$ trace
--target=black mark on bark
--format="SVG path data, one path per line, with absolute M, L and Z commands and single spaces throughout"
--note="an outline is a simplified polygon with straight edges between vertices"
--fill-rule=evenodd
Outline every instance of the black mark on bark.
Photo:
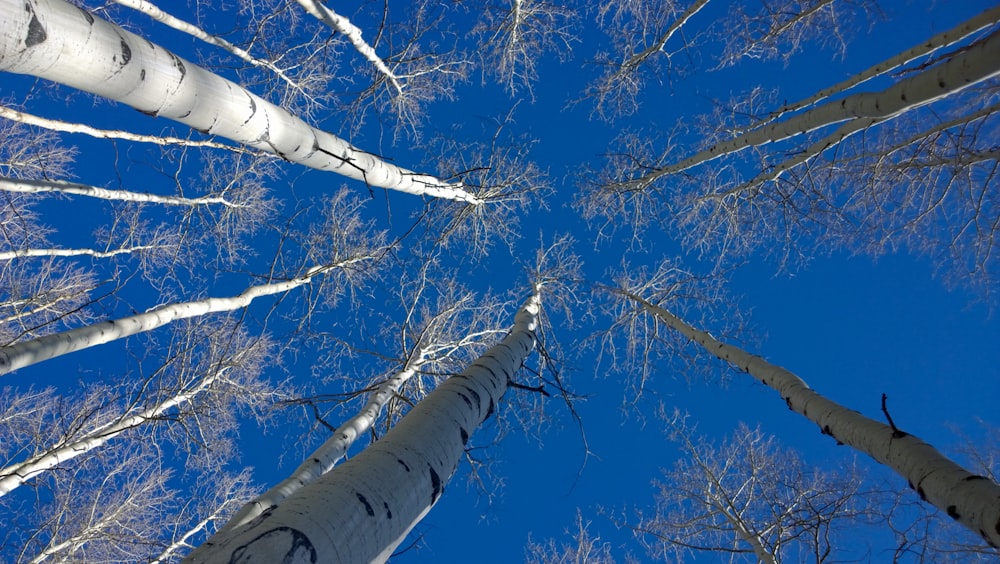
M 374 516 L 374 510 L 368 502 L 366 498 L 360 493 L 355 493 L 358 499 L 364 506 L 369 516 Z
M 429 466 L 429 472 L 432 484 L 432 488 L 431 503 L 435 503 L 440 496 L 442 492 L 442 486 L 440 478 L 434 468 Z
M 38 19 L 37 16 L 30 3 L 25 2 L 25 10 L 31 15 L 25 40 L 25 46 L 30 48 L 44 42 L 47 38 L 47 33 L 44 27 Z
M 122 57 L 121 66 L 125 66 L 130 62 L 132 54 L 131 49 L 125 40 L 125 39 L 120 37 L 120 44 Z

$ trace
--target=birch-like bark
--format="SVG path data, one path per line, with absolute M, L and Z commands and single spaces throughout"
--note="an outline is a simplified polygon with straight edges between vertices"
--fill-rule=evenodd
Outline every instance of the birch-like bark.
M 110 258 L 118 255 L 163 248 L 162 246 L 154 245 L 144 245 L 140 246 L 115 249 L 107 251 L 99 251 L 91 249 L 62 249 L 58 248 L 38 249 L 24 249 L 0 252 L 0 261 L 11 260 L 17 258 L 40 257 L 62 257 L 89 256 L 95 258 Z
M 818 102 L 870 80 L 887 74 L 905 65 L 962 41 L 987 28 L 1000 22 L 1000 6 L 986 10 L 981 14 L 947 31 L 941 33 L 920 44 L 875 65 L 839 83 L 820 91 L 809 97 L 784 106 L 769 116 L 768 121 L 772 121 L 790 112 L 813 106 Z
M 140 412 L 124 416 L 111 423 L 103 425 L 63 445 L 57 446 L 23 461 L 0 470 L 0 498 L 39 475 L 77 457 L 102 446 L 110 440 L 130 429 L 157 418 L 173 408 L 188 402 L 214 383 L 228 368 L 224 367 L 199 381 L 196 385 Z
M 228 201 L 224 197 L 207 195 L 193 198 L 178 196 L 168 196 L 122 190 L 107 189 L 78 183 L 59 180 L 39 180 L 0 178 L 0 190 L 23 193 L 55 193 L 79 195 L 105 200 L 150 203 L 174 206 L 185 206 L 194 207 L 214 204 L 230 208 L 238 208 L 244 205 Z
M 342 424 L 334 431 L 333 436 L 312 453 L 291 475 L 269 490 L 243 507 L 221 530 L 229 530 L 246 524 L 260 515 L 279 505 L 283 500 L 329 471 L 344 457 L 357 438 L 368 432 L 386 404 L 411 377 L 415 375 L 425 361 L 423 353 L 418 353 L 407 362 L 403 369 L 384 382 L 374 391 L 361 411 Z
M 624 181 L 614 188 L 628 191 L 643 190 L 656 180 L 667 175 L 681 172 L 724 156 L 737 153 L 747 148 L 777 142 L 814 131 L 824 127 L 851 120 L 885 121 L 957 93 L 975 84 L 1000 75 L 1000 32 L 996 32 L 938 65 L 901 81 L 880 92 L 867 92 L 852 94 L 840 100 L 831 101 L 779 122 L 772 123 L 711 147 L 676 163 L 655 169 L 642 177 Z
M 1000 547 L 1000 485 L 986 477 L 972 474 L 920 439 L 896 428 L 871 419 L 832 401 L 814 391 L 800 378 L 786 369 L 772 364 L 737 347 L 719 341 L 706 332 L 696 329 L 666 310 L 626 291 L 622 294 L 635 301 L 670 327 L 701 345 L 708 352 L 746 372 L 778 392 L 790 408 L 818 425 L 822 432 L 842 443 L 868 455 L 905 478 L 922 499 L 935 506 L 980 536 L 993 547 Z
M 302 90 L 297 83 L 290 78 L 279 68 L 269 61 L 259 59 L 235 45 L 217 36 L 209 34 L 197 26 L 165 12 L 148 0 L 113 0 L 117 3 L 143 13 L 152 18 L 176 30 L 183 32 L 204 42 L 223 49 L 251 65 L 267 69 L 279 77 L 293 88 L 301 92 Z
M 378 55 L 373 47 L 362 38 L 362 30 L 356 26 L 345 17 L 335 12 L 318 0 L 296 0 L 307 12 L 347 38 L 358 53 L 366 60 L 372 64 L 379 73 L 386 77 L 399 94 L 403 94 L 403 85 L 400 80 Z
M 310 282 L 313 277 L 332 268 L 340 268 L 365 258 L 353 258 L 331 265 L 314 267 L 302 276 L 289 281 L 252 286 L 236 296 L 219 298 L 207 298 L 201 300 L 164 305 L 143 313 L 41 337 L 0 348 L 0 375 L 56 357 L 161 327 L 177 320 L 190 318 L 216 312 L 231 311 L 248 306 L 256 298 L 288 291 Z
M 199 140 L 178 138 L 174 137 L 137 134 L 125 131 L 100 129 L 81 124 L 73 123 L 45 118 L 13 109 L 0 105 L 0 117 L 21 123 L 60 132 L 82 134 L 101 139 L 120 139 L 134 142 L 147 143 L 163 146 L 176 145 L 190 147 L 202 147 L 226 150 L 240 153 L 250 151 L 241 147 L 208 140 Z
M 455 470 L 471 433 L 492 413 L 505 392 L 509 380 L 534 348 L 541 297 L 537 291 L 518 311 L 511 333 L 458 375 L 448 379 L 421 401 L 385 436 L 353 458 L 303 488 L 248 525 L 216 535 L 192 553 L 185 563 L 231 562 L 247 558 L 264 562 L 383 562 L 442 495 L 444 485 Z
M 376 187 L 479 204 L 480 200 L 457 185 L 450 184 L 437 178 L 403 169 L 356 148 L 332 134 L 312 127 L 288 112 L 241 87 L 115 25 L 100 19 L 62 0 L 0 0 L 0 29 L 6 30 L 0 37 L 0 70 L 40 77 L 125 103 L 147 114 L 169 118 L 211 135 L 218 135 L 242 144 L 272 153 L 297 164 L 338 173 Z

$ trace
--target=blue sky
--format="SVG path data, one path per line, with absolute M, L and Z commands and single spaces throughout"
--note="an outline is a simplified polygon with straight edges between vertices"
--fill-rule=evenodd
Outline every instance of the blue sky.
M 748 317 L 761 344 L 751 351 L 798 374 L 820 393 L 880 420 L 880 396 L 885 392 L 896 424 L 946 451 L 957 442 L 952 426 L 977 437 L 980 419 L 995 430 L 1000 424 L 995 406 L 1000 398 L 1000 332 L 995 300 L 963 286 L 946 288 L 928 258 L 903 252 L 872 259 L 847 250 L 823 252 L 789 272 L 777 272 L 777 263 L 759 253 L 734 272 L 726 287 Z M 813 424 L 788 411 L 776 393 L 737 373 L 726 388 L 699 380 L 689 383 L 669 363 L 660 368 L 638 405 L 644 412 L 622 411 L 625 390 L 618 375 L 604 375 L 580 341 L 601 326 L 574 327 L 551 327 L 548 334 L 568 351 L 563 369 L 574 391 L 589 397 L 578 407 L 593 456 L 587 457 L 576 425 L 555 397 L 548 403 L 554 421 L 533 439 L 513 430 L 481 455 L 495 461 L 494 472 L 502 481 L 486 494 L 466 484 L 467 473 L 460 468 L 439 504 L 416 529 L 423 548 L 399 556 L 399 562 L 464 562 L 474 550 L 477 563 L 521 561 L 527 539 L 568 541 L 562 530 L 573 527 L 577 509 L 592 523 L 591 532 L 615 546 L 615 554 L 647 557 L 628 532 L 617 528 L 599 508 L 620 512 L 652 505 L 652 480 L 678 456 L 651 412 L 660 405 L 689 411 L 700 432 L 719 439 L 742 422 L 760 426 L 819 467 L 845 461 L 845 449 L 819 433 Z M 780 96 L 792 101 L 842 79 L 992 6 L 982 1 L 924 3 L 895 1 L 882 4 L 885 19 L 854 24 L 843 60 L 818 47 L 794 58 L 790 64 L 752 62 L 727 71 L 709 72 L 703 67 L 663 84 L 648 83 L 638 115 L 611 125 L 592 118 L 590 101 L 567 107 L 594 75 L 589 61 L 606 40 L 587 14 L 580 19 L 581 39 L 568 62 L 543 57 L 533 100 L 514 100 L 494 86 L 480 84 L 478 75 L 455 89 L 455 99 L 429 105 L 425 137 L 460 126 L 462 135 L 476 139 L 516 105 L 509 131 L 538 139 L 529 156 L 550 173 L 555 189 L 544 208 L 534 205 L 517 219 L 522 237 L 512 250 L 522 258 L 534 253 L 540 233 L 546 240 L 566 231 L 574 236 L 589 282 L 606 283 L 607 270 L 618 266 L 623 253 L 636 263 L 681 255 L 685 252 L 666 232 L 650 230 L 642 235 L 644 250 L 628 249 L 622 238 L 595 244 L 596 233 L 571 207 L 585 168 L 599 169 L 617 131 L 633 127 L 653 136 L 665 134 L 674 122 L 711 110 L 711 102 L 762 85 L 779 89 Z M 74 170 L 79 181 L 114 186 L 120 173 L 133 188 L 163 189 L 170 181 L 154 173 L 157 151 L 72 137 L 82 150 Z M 4 386 L 57 384 L 68 389 L 95 374 L 112 379 L 127 368 L 122 349 L 83 352 L 6 378 Z M 39 98 L 24 103 L 34 113 L 104 127 L 148 131 L 180 127 L 80 95 L 64 103 Z M 247 428 L 241 441 L 243 461 L 262 485 L 277 482 L 299 463 L 292 454 L 275 461 L 273 447 L 288 436 L 278 428 L 263 437 Z M 510 266 L 514 258 L 500 245 L 486 260 L 473 264 L 465 258 L 466 284 L 480 291 L 527 293 L 526 276 Z M 67 245 L 83 238 L 102 214 L 100 203 L 59 200 L 43 208 L 59 233 L 52 238 Z M 405 138 L 394 141 L 390 132 L 371 126 L 351 137 L 352 143 L 388 156 L 401 165 L 431 172 Z M 409 223 L 398 220 L 420 204 L 410 196 L 377 192 L 364 212 L 380 225 L 403 231 Z M 321 194 L 341 179 L 284 165 L 281 184 L 271 188 L 300 196 Z M 132 28 L 196 61 L 202 49 L 135 16 Z M 2 75 L 0 97 L 24 100 L 32 80 Z M 233 273 L 212 284 L 207 293 L 217 295 L 241 291 L 249 282 Z M 153 305 L 157 298 L 148 287 L 128 288 L 131 303 Z M 334 109 L 317 117 L 319 125 L 336 130 L 343 118 Z M 308 376 L 311 358 L 297 357 L 290 372 Z M 374 288 L 371 295 L 392 305 L 388 288 Z M 699 16 L 710 22 L 725 8 L 720 3 Z M 490 424 L 472 441 L 488 442 L 494 430 Z M 352 182 L 359 195 L 367 198 L 367 189 Z

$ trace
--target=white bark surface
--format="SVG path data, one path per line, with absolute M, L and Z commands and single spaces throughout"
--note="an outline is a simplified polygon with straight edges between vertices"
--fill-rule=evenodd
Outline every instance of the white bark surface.
M 296 0 L 307 12 L 347 38 L 358 53 L 375 67 L 377 71 L 386 77 L 397 91 L 402 95 L 403 87 L 399 79 L 378 55 L 373 47 L 363 39 L 361 29 L 356 26 L 347 18 L 335 12 L 318 0 Z
M 684 171 L 727 155 L 733 154 L 748 148 L 777 142 L 850 120 L 865 120 L 884 121 L 952 95 L 973 85 L 1000 75 L 1000 31 L 994 33 L 938 65 L 905 79 L 882 91 L 856 93 L 839 100 L 834 100 L 783 120 L 771 123 L 727 141 L 721 142 L 676 163 L 659 168 L 639 178 L 622 182 L 627 188 L 641 190 L 660 177 Z
M 279 505 L 283 500 L 329 471 L 344 457 L 357 438 L 370 430 L 384 406 L 398 391 L 405 382 L 415 375 L 424 361 L 424 355 L 418 354 L 403 369 L 384 382 L 374 391 L 361 411 L 339 426 L 331 437 L 310 455 L 291 475 L 245 506 L 226 524 L 223 530 L 231 529 L 248 523 L 263 513 Z
M 209 34 L 195 25 L 173 16 L 147 0 L 113 0 L 119 4 L 141 12 L 154 19 L 172 28 L 197 38 L 207 43 L 223 49 L 252 65 L 268 69 L 292 87 L 301 91 L 301 88 L 280 69 L 271 62 L 254 57 L 246 51 L 220 37 Z
M 57 193 L 78 195 L 107 200 L 151 203 L 175 206 L 188 206 L 192 207 L 216 204 L 226 207 L 236 208 L 243 205 L 231 202 L 220 196 L 204 196 L 191 198 L 179 196 L 169 196 L 121 190 L 108 189 L 72 182 L 57 180 L 39 180 L 4 178 L 0 178 L 0 190 L 23 193 Z
M 0 375 L 59 356 L 158 328 L 176 320 L 190 318 L 210 313 L 235 310 L 249 305 L 254 299 L 287 291 L 306 284 L 316 275 L 334 266 L 312 268 L 303 276 L 290 281 L 253 286 L 236 296 L 219 298 L 210 298 L 194 301 L 164 305 L 143 313 L 41 337 L 0 348 Z M 339 267 L 361 259 L 352 259 L 333 265 Z
M 877 77 L 883 76 L 905 65 L 966 39 L 1000 21 L 1000 6 L 986 10 L 981 14 L 947 31 L 938 34 L 926 41 L 875 65 L 847 79 L 798 102 L 786 105 L 769 117 L 769 120 L 774 120 L 787 113 L 815 105 L 816 103 Z
M 248 525 L 214 536 L 184 561 L 191 563 L 226 563 L 235 561 L 352 563 L 385 561 L 417 522 L 426 514 L 442 494 L 444 486 L 456 468 L 469 436 L 492 412 L 505 391 L 510 378 L 533 349 L 541 298 L 536 292 L 518 312 L 511 332 L 459 375 L 449 378 L 411 410 L 389 433 L 355 457 L 306 486 Z
M 83 124 L 67 122 L 45 118 L 13 109 L 0 105 L 0 117 L 25 124 L 62 132 L 87 135 L 99 139 L 120 139 L 142 143 L 149 143 L 164 146 L 176 145 L 190 147 L 203 147 L 238 152 L 252 152 L 242 147 L 209 140 L 202 140 L 188 139 L 166 136 L 145 135 L 119 130 L 110 130 L 94 128 Z
M 1000 485 L 985 477 L 972 474 L 946 457 L 929 444 L 914 436 L 864 416 L 824 397 L 813 390 L 800 378 L 782 367 L 774 365 L 737 347 L 719 341 L 706 332 L 697 330 L 669 312 L 627 291 L 625 295 L 639 303 L 669 326 L 702 346 L 709 352 L 739 368 L 778 392 L 790 408 L 818 425 L 822 433 L 832 436 L 839 442 L 865 453 L 904 477 L 921 498 L 935 506 L 980 536 L 994 547 L 1000 546 Z
M 99 251 L 91 249 L 71 249 L 49 248 L 43 249 L 39 248 L 29 249 L 24 249 L 0 252 L 0 262 L 17 258 L 40 257 L 62 257 L 89 256 L 95 258 L 108 258 L 123 254 L 128 254 L 141 251 L 158 249 L 163 247 L 155 246 L 142 246 L 114 249 L 107 251 Z
M 211 385 L 228 368 L 224 367 L 216 372 L 205 377 L 194 386 L 167 399 L 154 406 L 131 415 L 127 415 L 109 424 L 101 426 L 67 443 L 48 450 L 21 462 L 0 470 L 0 498 L 6 494 L 42 473 L 101 446 L 127 430 L 159 417 L 174 407 L 188 402 Z
M 289 161 L 316 169 L 331 171 L 378 187 L 477 204 L 481 201 L 457 185 L 395 166 L 329 133 L 312 127 L 283 109 L 261 98 L 236 84 L 195 65 L 150 42 L 81 10 L 62 0 L 0 0 L 0 70 L 40 77 L 125 103 L 144 113 L 169 118 L 211 135 L 218 135 L 242 144 L 273 153 Z

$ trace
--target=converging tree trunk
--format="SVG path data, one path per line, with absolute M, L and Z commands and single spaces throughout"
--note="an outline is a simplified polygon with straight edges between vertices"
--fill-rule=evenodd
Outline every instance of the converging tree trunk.
M 994 547 L 1000 547 L 1000 485 L 986 477 L 972 474 L 946 457 L 926 442 L 895 427 L 873 420 L 830 400 L 814 391 L 800 378 L 782 367 L 774 365 L 737 347 L 719 341 L 706 332 L 696 329 L 668 311 L 630 292 L 623 291 L 624 295 L 635 301 L 670 327 L 696 342 L 717 357 L 734 365 L 778 392 L 791 409 L 817 424 L 823 433 L 870 456 L 905 478 L 922 499 L 932 504 L 977 534 Z
M 419 353 L 406 364 L 403 369 L 384 382 L 373 392 L 361 411 L 336 428 L 332 436 L 318 448 L 288 477 L 246 505 L 226 523 L 225 529 L 229 530 L 248 523 L 263 513 L 272 509 L 293 493 L 320 477 L 334 467 L 346 454 L 357 438 L 368 432 L 385 405 L 398 391 L 403 384 L 413 376 L 424 362 L 426 357 Z
M 13 192 L 37 194 L 44 193 L 70 194 L 90 197 L 104 200 L 149 203 L 173 206 L 185 206 L 194 207 L 199 206 L 218 205 L 229 208 L 239 208 L 247 205 L 227 200 L 224 196 L 212 195 L 194 197 L 172 196 L 112 189 L 59 180 L 40 180 L 0 178 L 0 190 Z
M 540 309 L 540 291 L 538 287 L 517 313 L 512 331 L 460 374 L 449 378 L 418 404 L 381 439 L 350 460 L 306 486 L 248 525 L 219 533 L 197 549 L 184 562 L 194 563 L 231 562 L 243 559 L 266 562 L 384 562 L 442 495 L 444 486 L 455 470 L 471 433 L 490 416 L 506 390 L 509 380 L 534 348 Z
M 144 113 L 176 120 L 197 130 L 275 154 L 286 160 L 317 169 L 333 171 L 373 186 L 477 204 L 481 201 L 457 185 L 395 166 L 329 133 L 312 127 L 282 108 L 267 101 L 238 85 L 180 58 L 167 50 L 61 0 L 0 0 L 0 70 L 37 76 L 128 104 Z
M 177 320 L 190 318 L 215 312 L 232 311 L 248 305 L 256 298 L 288 291 L 308 283 L 317 275 L 333 267 L 340 267 L 363 259 L 358 258 L 345 260 L 337 264 L 311 268 L 305 275 L 289 281 L 251 286 L 236 296 L 220 298 L 207 298 L 197 301 L 174 303 L 155 308 L 143 313 L 41 337 L 0 348 L 0 375 L 59 356 L 158 328 Z
M 101 446 L 128 430 L 161 417 L 173 408 L 190 401 L 213 384 L 229 367 L 222 367 L 211 373 L 189 388 L 179 392 L 153 406 L 131 414 L 125 414 L 117 420 L 99 427 L 66 443 L 57 445 L 28 459 L 5 468 L 0 468 L 0 498 L 42 473 L 52 469 Z
M 832 100 L 780 121 L 767 121 L 760 127 L 714 145 L 678 162 L 657 167 L 642 176 L 608 184 L 609 189 L 619 191 L 645 190 L 656 180 L 668 175 L 679 173 L 722 157 L 740 152 L 745 149 L 778 142 L 837 124 L 848 122 L 838 134 L 829 137 L 822 147 L 832 148 L 848 136 L 873 124 L 896 118 L 905 113 L 952 95 L 1000 74 L 1000 32 L 995 32 L 960 51 L 943 62 L 902 80 L 882 91 L 854 93 L 839 100 Z M 976 24 L 967 27 L 977 28 Z

